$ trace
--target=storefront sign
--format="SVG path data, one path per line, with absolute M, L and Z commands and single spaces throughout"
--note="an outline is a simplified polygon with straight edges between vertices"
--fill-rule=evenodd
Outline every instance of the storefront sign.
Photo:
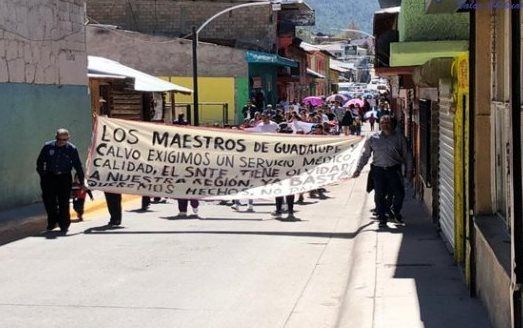
M 253 88 L 255 89 L 259 88 L 263 88 L 263 81 L 262 77 L 254 77 L 252 78 L 253 84 Z
M 298 67 L 298 63 L 296 61 L 274 54 L 255 51 L 246 51 L 246 59 L 247 63 L 254 64 L 263 64 L 278 65 L 292 67 Z
M 468 59 L 466 56 L 462 56 L 462 57 L 458 59 L 458 64 L 457 68 L 458 72 L 458 87 L 461 92 L 468 92 L 469 86 L 469 66 Z

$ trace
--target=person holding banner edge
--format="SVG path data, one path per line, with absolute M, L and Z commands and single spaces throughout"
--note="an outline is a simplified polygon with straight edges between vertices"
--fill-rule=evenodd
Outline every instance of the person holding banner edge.
M 280 196 L 275 198 L 276 211 L 270 214 L 278 220 L 286 221 L 300 221 L 294 214 L 295 194 L 290 194 L 292 195 Z M 293 129 L 289 126 L 284 123 L 280 125 L 279 133 L 293 134 Z M 281 217 L 284 211 L 284 206 L 286 202 L 288 215 L 286 219 L 284 220 Z
M 397 223 L 404 224 L 401 212 L 403 202 L 405 194 L 403 183 L 401 169 L 403 163 L 406 166 L 407 178 L 411 180 L 413 171 L 412 166 L 412 157 L 408 149 L 406 141 L 403 135 L 393 130 L 392 118 L 389 115 L 381 116 L 380 125 L 381 132 L 375 133 L 366 140 L 364 146 L 364 150 L 358 162 L 356 170 L 353 174 L 353 178 L 357 178 L 368 161 L 373 154 L 372 170 L 373 172 L 372 176 L 375 193 L 376 210 L 379 222 L 379 227 L 383 228 L 387 226 L 387 196 L 392 203 L 392 212 L 393 218 Z
M 199 201 L 196 199 L 177 199 L 179 212 L 178 216 L 184 218 L 182 217 L 187 217 L 187 211 L 189 203 L 190 203 L 193 213 L 194 217 L 199 217 L 198 213 Z
M 118 193 L 114 193 L 104 192 L 108 210 L 110 214 L 110 220 L 108 223 L 109 226 L 117 226 L 121 225 L 122 217 L 122 196 Z

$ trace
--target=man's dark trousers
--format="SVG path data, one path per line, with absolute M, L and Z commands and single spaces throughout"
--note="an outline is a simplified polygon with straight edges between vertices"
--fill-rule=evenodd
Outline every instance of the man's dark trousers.
M 141 209 L 144 210 L 145 210 L 150 206 L 151 202 L 151 198 L 148 196 L 142 196 L 141 203 Z
M 70 173 L 56 175 L 51 173 L 46 173 L 41 176 L 41 185 L 43 202 L 48 216 L 48 229 L 53 229 L 58 224 L 63 231 L 68 229 L 70 224 L 70 213 L 69 202 L 72 184 L 72 178 Z
M 110 224 L 120 225 L 121 223 L 122 217 L 121 194 L 118 194 L 105 192 L 104 194 L 105 196 L 108 209 L 110 216 Z
M 405 194 L 401 172 L 401 165 L 385 168 L 373 166 L 373 178 L 375 194 L 376 212 L 377 210 L 378 219 L 382 222 L 386 222 L 386 215 L 390 201 L 386 201 L 386 196 L 392 197 L 392 207 L 394 215 L 399 215 L 401 211 Z
M 196 208 L 200 205 L 199 204 L 198 200 L 192 199 L 191 200 L 185 199 L 177 199 L 179 212 L 186 213 L 188 209 L 189 201 L 191 205 L 191 207 Z
M 294 205 L 295 195 L 293 194 L 291 195 L 289 195 L 285 196 L 285 200 L 287 204 L 288 212 L 290 214 L 294 213 Z M 284 197 L 282 196 L 278 197 L 276 197 L 276 212 L 282 212 L 282 209 L 284 201 Z

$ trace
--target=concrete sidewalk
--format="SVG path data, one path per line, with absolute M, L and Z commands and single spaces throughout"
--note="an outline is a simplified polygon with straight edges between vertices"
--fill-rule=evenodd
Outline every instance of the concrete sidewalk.
M 379 328 L 406 327 L 412 328 L 443 327 L 477 328 L 490 326 L 486 312 L 478 300 L 470 297 L 464 281 L 464 275 L 456 264 L 437 232 L 428 214 L 423 208 L 423 202 L 410 198 L 405 201 L 403 213 L 405 218 L 406 226 L 398 226 L 389 222 L 387 229 L 376 229 L 376 233 L 358 235 L 353 254 L 352 270 L 343 306 L 345 310 L 341 315 L 339 327 Z

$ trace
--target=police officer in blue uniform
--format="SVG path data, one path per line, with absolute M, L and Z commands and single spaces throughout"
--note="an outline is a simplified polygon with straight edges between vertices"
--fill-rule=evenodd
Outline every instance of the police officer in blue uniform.
M 57 129 L 55 140 L 49 141 L 45 143 L 37 159 L 37 171 L 40 176 L 40 181 L 43 201 L 48 217 L 47 231 L 52 231 L 58 224 L 62 232 L 67 232 L 70 224 L 69 200 L 71 192 L 72 182 L 71 170 L 74 168 L 78 176 L 80 182 L 84 183 L 84 173 L 77 149 L 73 144 L 69 143 L 70 134 L 68 130 L 64 129 Z

